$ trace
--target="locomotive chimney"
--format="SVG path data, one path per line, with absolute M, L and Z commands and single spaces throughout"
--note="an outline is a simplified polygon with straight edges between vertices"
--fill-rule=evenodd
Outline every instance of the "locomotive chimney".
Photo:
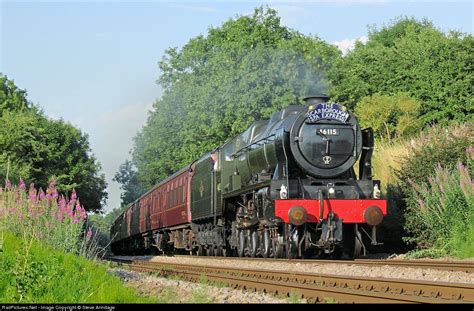
M 328 101 L 330 97 L 324 94 L 318 94 L 316 95 L 310 95 L 304 98 L 303 99 L 307 105 L 316 105 L 320 103 L 323 103 Z

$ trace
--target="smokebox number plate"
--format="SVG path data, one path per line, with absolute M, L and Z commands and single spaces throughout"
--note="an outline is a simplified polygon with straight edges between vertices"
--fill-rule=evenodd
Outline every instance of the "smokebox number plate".
M 318 128 L 318 132 L 324 135 L 328 135 L 335 136 L 339 135 L 339 129 L 329 128 L 323 128 L 325 129 L 320 128 L 319 130 Z

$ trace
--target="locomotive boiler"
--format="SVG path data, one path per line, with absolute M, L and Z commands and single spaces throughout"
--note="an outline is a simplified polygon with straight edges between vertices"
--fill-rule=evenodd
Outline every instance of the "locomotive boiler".
M 178 172 L 156 186 L 136 201 L 119 217 L 111 228 L 112 248 L 115 253 L 153 251 L 169 252 L 184 251 L 199 255 L 224 256 L 234 254 L 238 256 L 287 258 L 327 256 L 334 257 L 357 257 L 365 253 L 368 245 L 377 245 L 376 228 L 387 214 L 386 200 L 380 198 L 380 181 L 372 179 L 371 158 L 374 146 L 372 129 L 361 129 L 354 115 L 339 104 L 329 102 L 328 96 L 311 96 L 304 99 L 305 105 L 291 105 L 273 114 L 270 119 L 255 122 L 247 130 Z M 354 167 L 358 161 L 357 175 Z

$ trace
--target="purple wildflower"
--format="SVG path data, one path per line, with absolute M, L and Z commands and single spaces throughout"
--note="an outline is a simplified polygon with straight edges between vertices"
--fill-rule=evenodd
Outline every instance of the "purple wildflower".
M 29 198 L 31 202 L 35 203 L 37 198 L 37 192 L 36 188 L 35 188 L 33 183 L 30 183 L 29 192 Z
M 26 187 L 24 182 L 22 178 L 20 178 L 20 182 L 19 187 L 20 191 L 24 191 Z
M 52 177 L 47 191 L 47 198 L 49 198 L 54 199 L 58 197 L 58 193 L 55 186 L 55 181 Z
M 59 200 L 58 203 L 59 207 L 64 209 L 66 206 L 66 201 L 63 195 L 61 195 Z
M 89 228 L 86 235 L 86 240 L 89 241 L 91 239 L 92 235 L 92 231 L 90 227 Z
M 81 208 L 80 202 L 81 201 L 77 200 L 75 210 L 76 208 L 76 212 L 80 214 L 82 219 L 85 220 L 87 218 L 87 214 L 84 208 L 82 206 Z
M 44 200 L 46 196 L 43 190 L 40 188 L 39 193 L 40 200 Z
M 5 182 L 5 189 L 10 189 L 11 187 L 11 183 L 9 179 L 6 179 Z

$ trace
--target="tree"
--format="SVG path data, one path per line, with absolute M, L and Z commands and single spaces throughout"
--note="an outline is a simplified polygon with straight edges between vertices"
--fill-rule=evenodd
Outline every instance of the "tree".
M 472 121 L 474 109 L 474 98 L 473 94 L 474 76 L 474 36 L 455 32 L 443 33 L 436 29 L 431 22 L 425 20 L 420 22 L 410 18 L 400 18 L 390 25 L 380 29 L 372 28 L 369 33 L 369 41 L 365 44 L 357 43 L 354 50 L 332 67 L 329 75 L 332 83 L 331 95 L 334 99 L 347 105 L 350 110 L 364 97 L 376 94 L 391 95 L 404 92 L 421 103 L 420 112 L 420 119 L 424 124 Z
M 399 138 L 416 132 L 421 127 L 421 123 L 417 117 L 420 109 L 420 103 L 403 93 L 392 96 L 376 94 L 372 96 L 364 97 L 357 105 L 355 112 L 362 127 L 372 127 L 378 137 L 384 140 L 390 141 L 395 138 Z
M 25 90 L 22 90 L 17 87 L 12 80 L 10 80 L 4 75 L 0 72 L 0 117 L 4 111 L 20 111 L 29 110 L 33 108 L 32 104 L 28 102 L 27 97 L 26 99 L 27 94 Z
M 51 177 L 55 178 L 58 190 L 65 195 L 70 195 L 74 188 L 81 202 L 88 211 L 99 211 L 107 198 L 105 176 L 99 173 L 102 168 L 91 152 L 87 136 L 71 125 L 61 120 L 52 120 L 47 118 L 37 109 L 29 106 L 28 101 L 21 94 L 25 95 L 26 91 L 19 91 L 11 81 L 3 84 L 9 86 L 14 92 L 5 92 L 0 107 L 9 107 L 1 110 L 0 123 L 0 178 L 4 180 L 8 171 L 10 179 L 17 182 L 20 177 L 27 181 L 34 182 L 36 186 L 46 189 Z
M 139 182 L 146 188 L 151 186 L 244 130 L 255 121 L 267 118 L 274 112 L 290 104 L 294 104 L 307 94 L 325 91 L 327 84 L 325 73 L 340 53 L 337 48 L 324 42 L 316 37 L 311 38 L 282 26 L 276 12 L 271 9 L 257 8 L 252 16 L 242 16 L 227 21 L 221 27 L 209 29 L 206 37 L 201 35 L 192 39 L 180 50 L 173 48 L 167 50 L 165 56 L 160 63 L 161 74 L 159 82 L 165 90 L 162 98 L 154 103 L 154 111 L 149 117 L 147 123 L 135 139 L 133 154 L 133 162 L 138 169 Z
M 121 199 L 122 201 L 121 206 L 127 206 L 133 202 L 137 199 L 144 193 L 143 189 L 139 186 L 137 172 L 134 170 L 132 162 L 127 159 L 120 167 L 118 172 L 117 172 L 112 180 L 122 184 L 121 189 L 124 191 L 121 195 Z

